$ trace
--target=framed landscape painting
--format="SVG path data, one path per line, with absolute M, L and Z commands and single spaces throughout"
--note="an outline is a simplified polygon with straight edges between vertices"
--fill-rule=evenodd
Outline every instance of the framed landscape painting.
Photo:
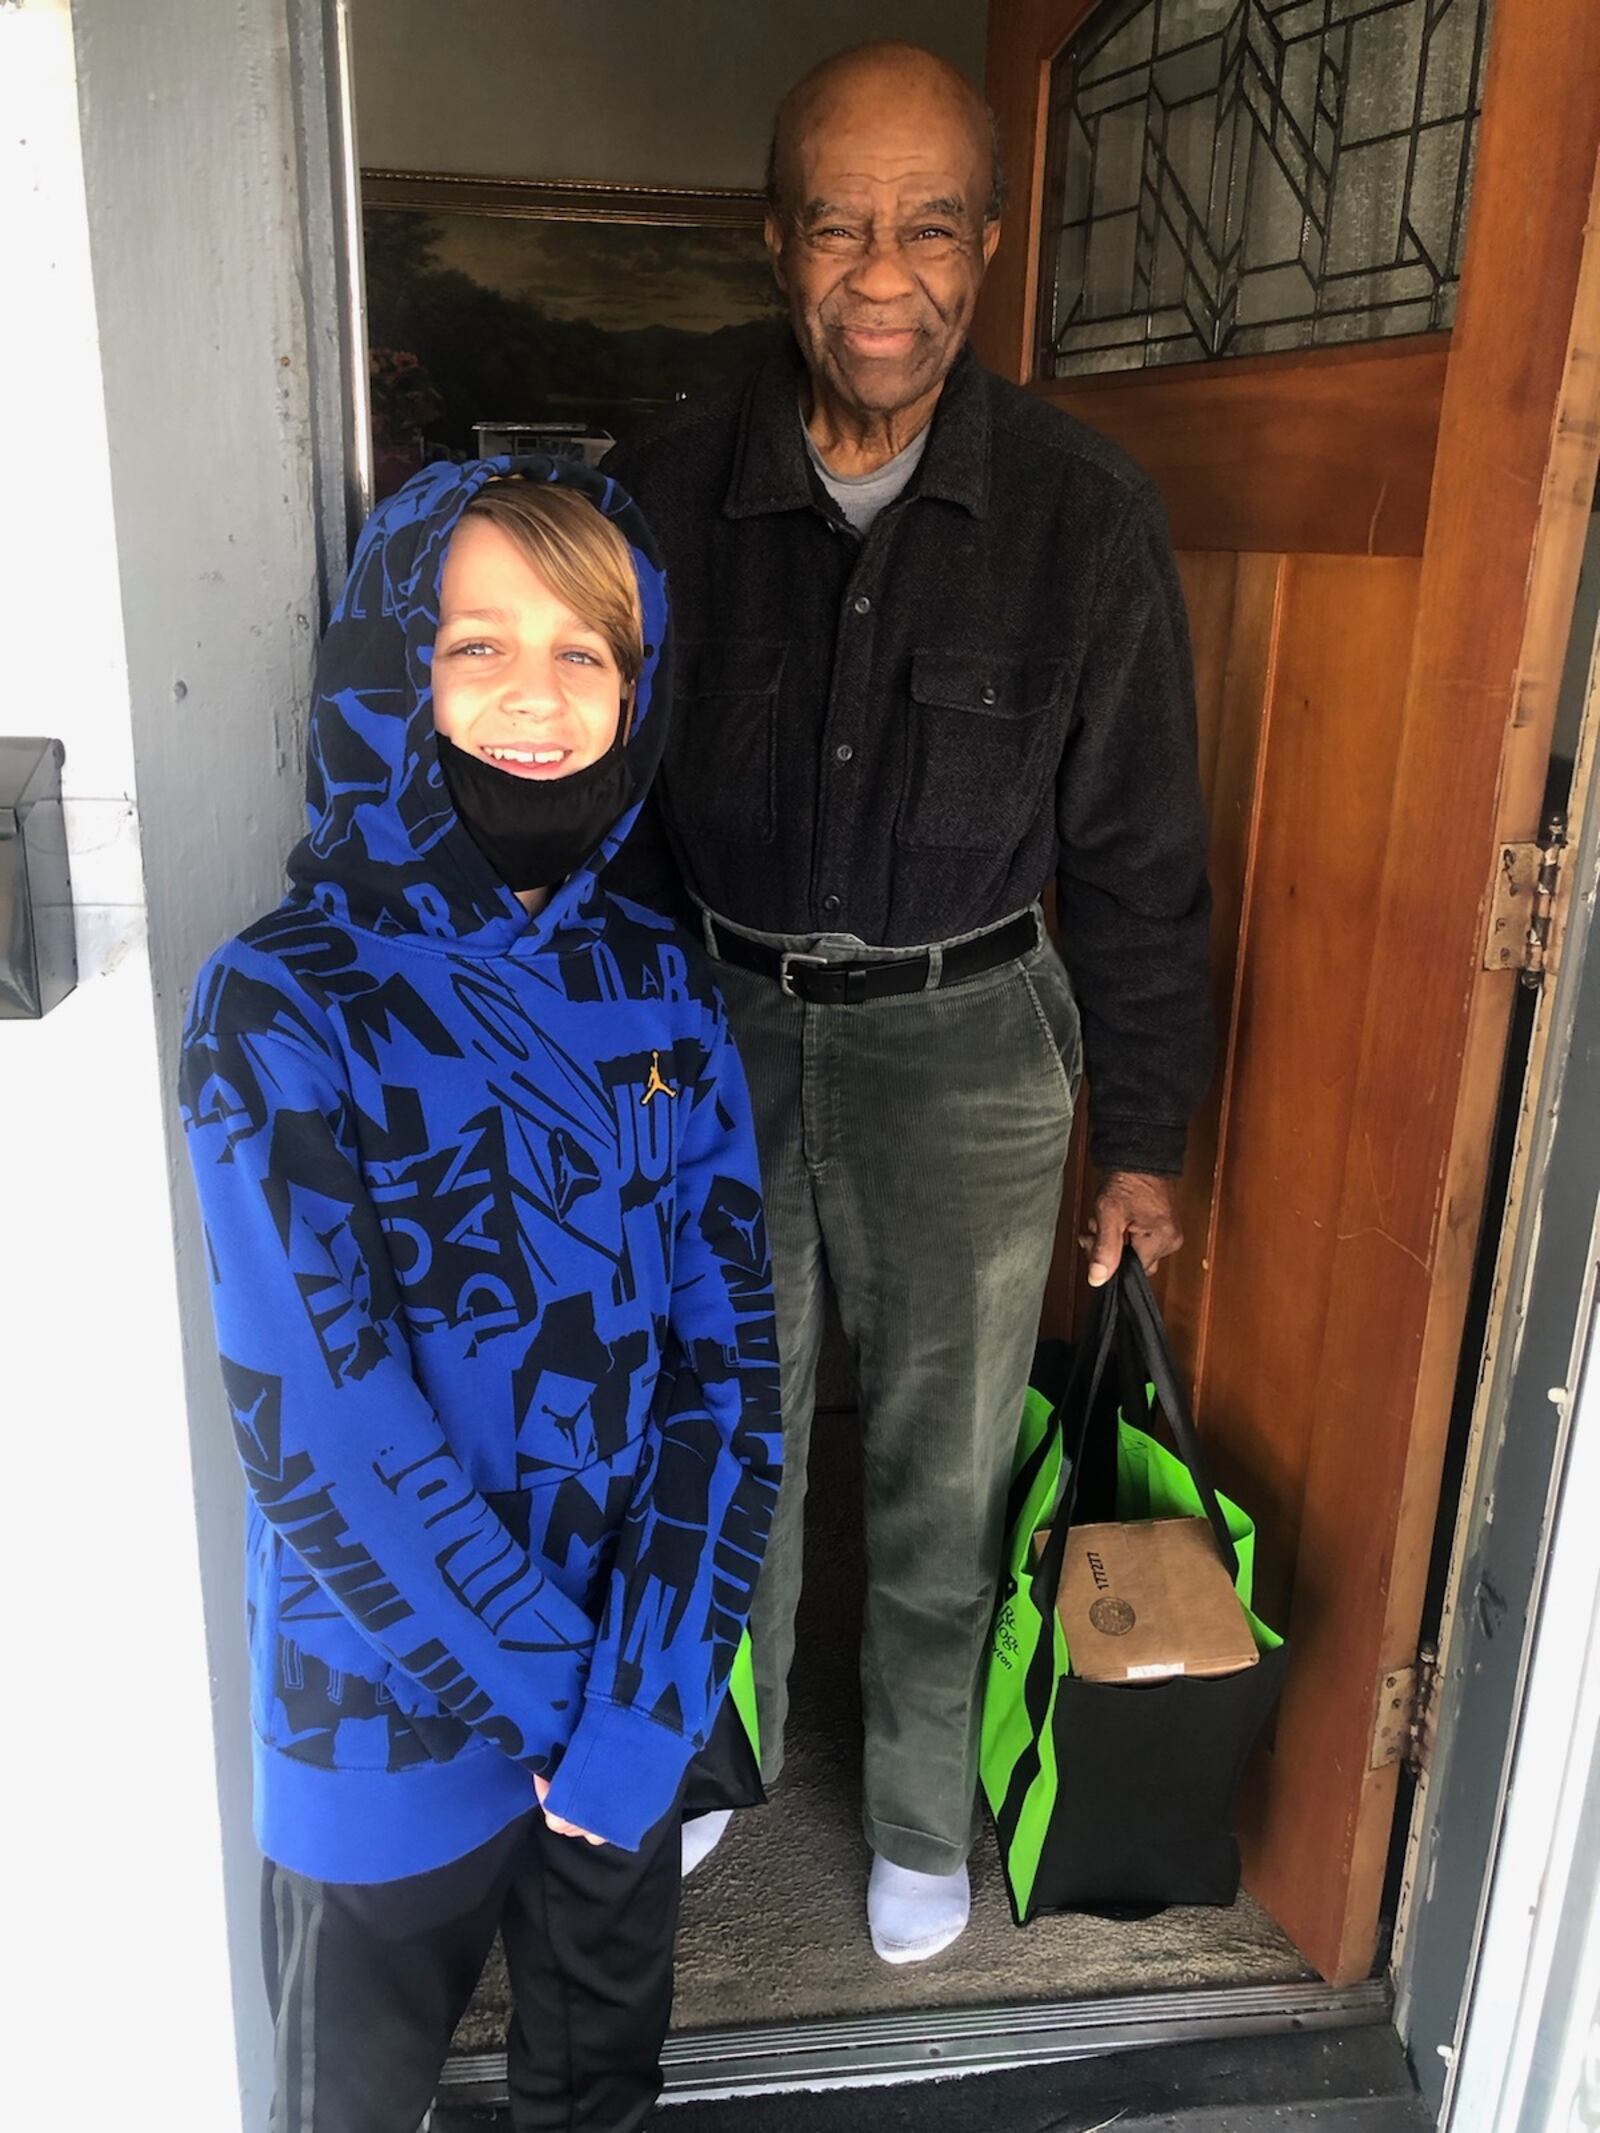
M 779 329 L 782 313 L 761 237 L 761 194 L 477 179 L 370 170 L 363 174 L 363 223 L 376 491 L 386 495 L 421 463 L 507 449 L 554 449 L 593 460 L 659 409 L 756 363 Z

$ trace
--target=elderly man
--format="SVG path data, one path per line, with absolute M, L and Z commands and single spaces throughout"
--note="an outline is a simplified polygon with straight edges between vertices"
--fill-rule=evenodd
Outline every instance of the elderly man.
M 1108 1278 L 1129 1239 L 1149 1267 L 1180 1245 L 1173 1184 L 1210 1059 L 1204 845 L 1183 606 L 1153 486 L 1118 450 L 1042 402 L 987 373 L 964 346 L 982 277 L 1000 235 L 992 128 L 982 103 L 953 69 L 917 48 L 876 43 L 830 59 L 790 92 L 774 129 L 767 240 L 794 336 L 754 378 L 677 409 L 610 462 L 652 521 L 669 565 L 679 656 L 675 727 L 659 792 L 665 846 L 698 906 L 753 1089 L 776 1271 L 787 1461 L 779 1509 L 753 1619 L 766 1776 L 780 1772 L 824 1286 L 831 1279 L 858 1369 L 866 1476 L 865 1829 L 873 1854 L 866 1905 L 875 1948 L 892 1963 L 924 1959 L 957 1938 L 967 1919 L 982 1664 L 991 1620 L 1007 1478 L 1056 1228 L 1073 1102 L 1084 1057 L 1094 1096 L 1092 1281 Z M 1055 873 L 1059 956 L 1037 904 Z M 687 1831 L 686 1862 L 722 1831 Z

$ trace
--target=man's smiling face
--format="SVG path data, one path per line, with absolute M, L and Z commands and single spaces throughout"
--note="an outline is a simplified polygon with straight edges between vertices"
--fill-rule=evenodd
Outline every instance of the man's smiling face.
M 965 341 L 985 267 L 998 239 L 999 224 L 985 219 L 992 181 L 986 128 L 938 71 L 877 65 L 843 76 L 811 101 L 780 139 L 777 175 L 782 203 L 769 215 L 767 241 L 809 369 L 825 393 L 861 415 L 882 417 L 909 408 L 937 390 Z

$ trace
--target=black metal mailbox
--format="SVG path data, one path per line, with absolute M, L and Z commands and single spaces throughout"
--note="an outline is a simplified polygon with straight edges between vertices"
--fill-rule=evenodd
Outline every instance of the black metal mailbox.
M 0 737 L 0 1019 L 37 1019 L 59 1004 L 77 985 L 77 969 L 71 890 L 61 792 L 62 743 L 53 739 Z

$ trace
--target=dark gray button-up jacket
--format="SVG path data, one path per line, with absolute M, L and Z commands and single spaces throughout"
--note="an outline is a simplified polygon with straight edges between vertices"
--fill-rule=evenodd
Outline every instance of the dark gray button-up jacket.
M 646 512 L 667 564 L 675 643 L 674 725 L 657 791 L 668 837 L 694 897 L 717 913 L 763 932 L 853 934 L 872 944 L 913 946 L 972 932 L 1027 906 L 1056 874 L 1060 945 L 1082 1012 L 1097 1162 L 1166 1174 L 1181 1168 L 1186 1125 L 1209 1077 L 1208 897 L 1189 650 L 1183 602 L 1154 484 L 1111 443 L 962 355 L 948 377 L 918 473 L 862 541 L 846 525 L 809 465 L 799 415 L 802 361 L 789 341 L 755 376 L 674 410 L 606 462 Z

